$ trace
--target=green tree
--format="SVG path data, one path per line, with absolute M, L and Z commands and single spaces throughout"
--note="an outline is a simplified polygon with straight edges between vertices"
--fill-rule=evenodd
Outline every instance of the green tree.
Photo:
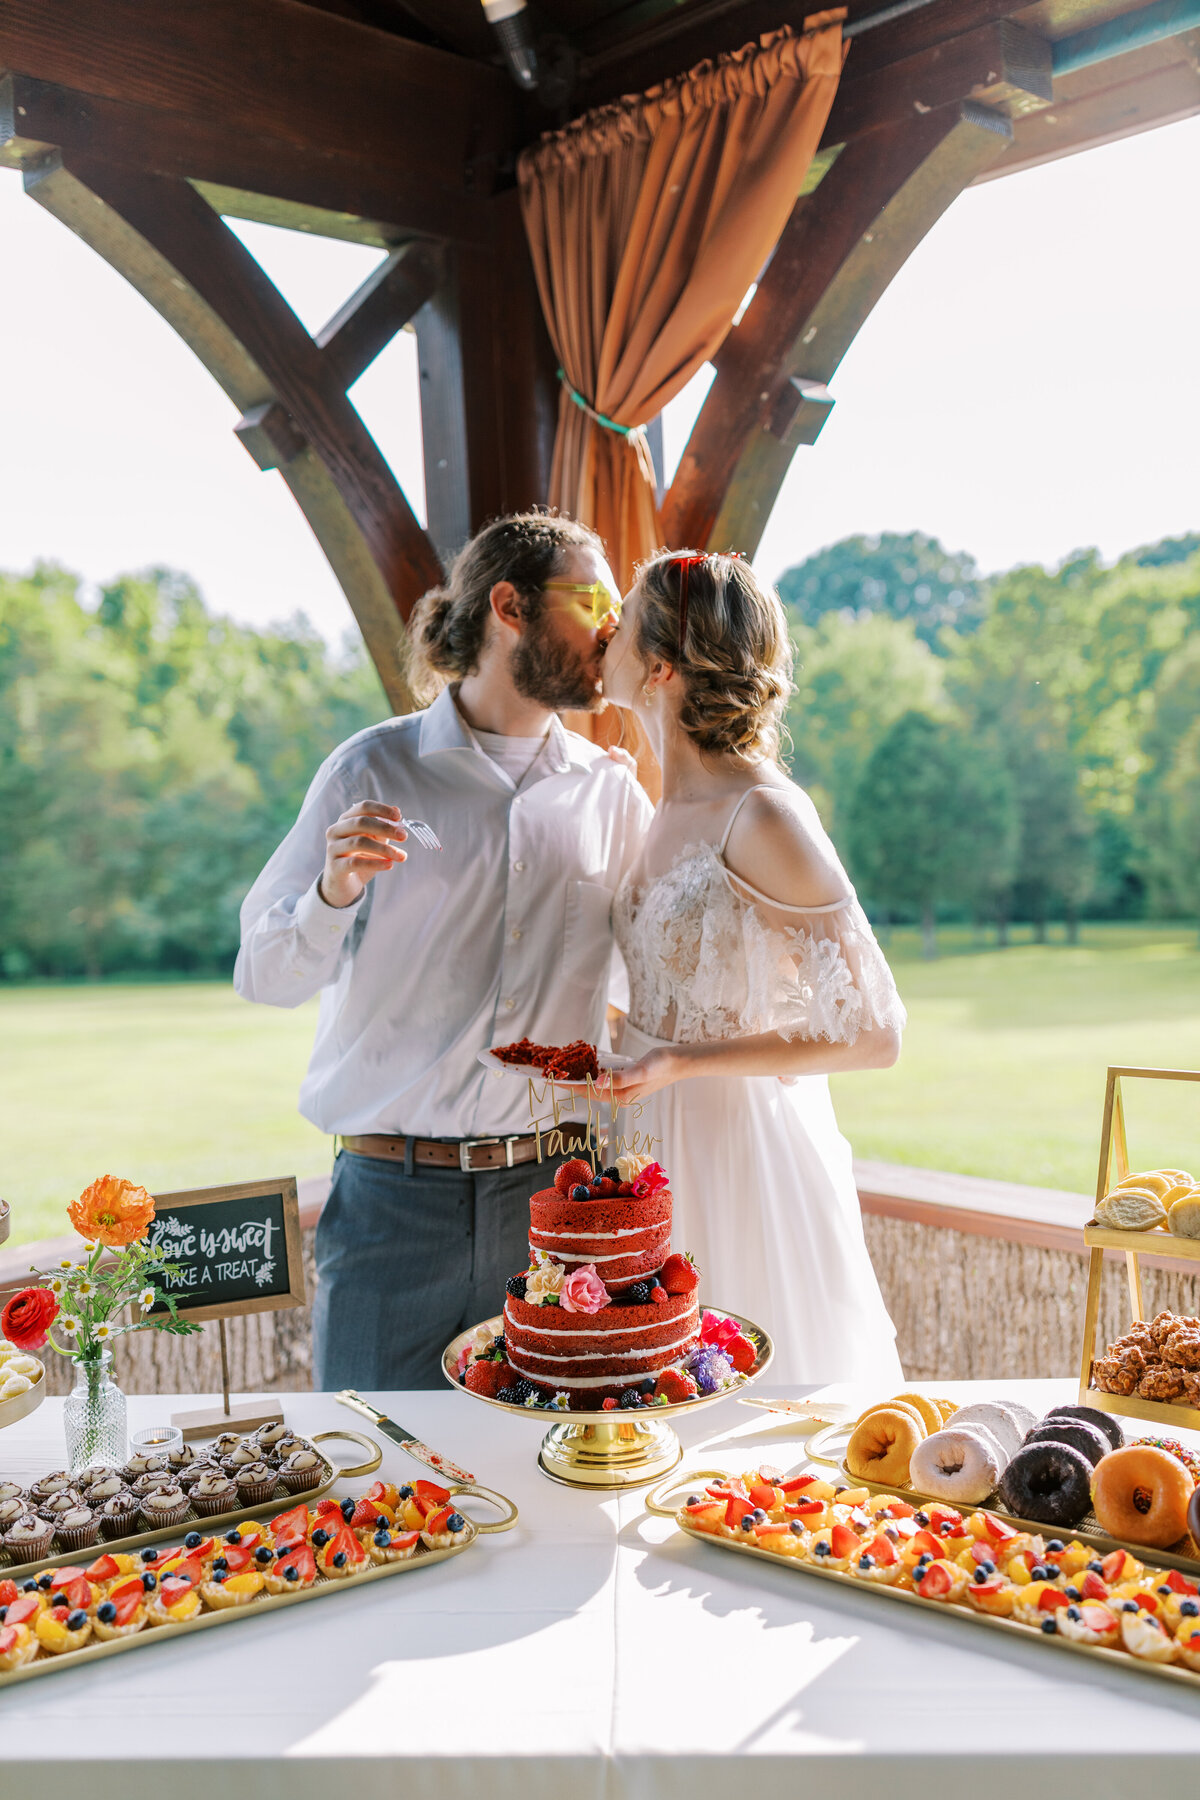
M 847 842 L 851 863 L 873 901 L 889 910 L 913 910 L 920 918 L 926 957 L 936 955 L 936 922 L 939 906 L 961 906 L 977 914 L 989 911 L 1013 878 L 1016 862 L 1018 821 L 1010 774 L 1003 761 L 992 755 L 976 736 L 960 724 L 909 711 L 884 734 L 866 764 L 848 821 Z
M 795 623 L 811 627 L 832 612 L 856 621 L 881 613 L 912 624 L 917 636 L 937 652 L 944 648 L 944 633 L 973 630 L 983 615 L 983 598 L 976 562 L 968 553 L 946 551 L 937 539 L 918 532 L 849 537 L 821 550 L 784 572 L 776 586 Z
M 1143 740 L 1144 768 L 1139 786 L 1137 816 L 1139 837 L 1147 852 L 1147 874 L 1156 908 L 1196 917 L 1200 912 L 1200 637 L 1194 636 L 1165 663 L 1157 684 L 1155 717 Z

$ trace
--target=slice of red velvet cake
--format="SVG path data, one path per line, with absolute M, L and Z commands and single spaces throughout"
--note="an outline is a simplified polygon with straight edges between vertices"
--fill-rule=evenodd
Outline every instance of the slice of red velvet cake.
M 631 1180 L 592 1178 L 586 1164 L 575 1163 L 559 1169 L 555 1186 L 538 1192 L 531 1199 L 530 1269 L 509 1283 L 504 1315 L 504 1356 L 510 1370 L 552 1394 L 565 1393 L 573 1409 L 600 1409 L 606 1400 L 629 1404 L 639 1392 L 647 1396 L 665 1370 L 678 1367 L 700 1344 L 698 1277 L 680 1256 L 672 1259 L 676 1274 L 670 1293 L 658 1282 L 670 1253 L 672 1200 L 665 1173 L 655 1164 L 633 1171 Z

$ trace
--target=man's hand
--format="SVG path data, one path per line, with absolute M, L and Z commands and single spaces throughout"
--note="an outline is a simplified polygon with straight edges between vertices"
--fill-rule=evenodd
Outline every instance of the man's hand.
M 325 864 L 317 889 L 326 904 L 339 909 L 353 904 L 362 894 L 367 883 L 378 874 L 406 860 L 406 852 L 398 847 L 408 836 L 400 824 L 402 814 L 399 808 L 375 801 L 360 801 L 349 808 L 327 829 Z

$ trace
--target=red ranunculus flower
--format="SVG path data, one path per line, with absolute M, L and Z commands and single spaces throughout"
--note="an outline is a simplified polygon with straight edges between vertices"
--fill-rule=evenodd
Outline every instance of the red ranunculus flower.
M 11 1298 L 0 1313 L 0 1333 L 20 1351 L 37 1351 L 45 1345 L 48 1331 L 59 1311 L 58 1299 L 47 1289 L 33 1287 L 21 1291 Z
M 669 1186 L 669 1179 L 665 1171 L 658 1162 L 647 1164 L 634 1179 L 632 1184 L 633 1194 L 637 1197 L 654 1196 Z

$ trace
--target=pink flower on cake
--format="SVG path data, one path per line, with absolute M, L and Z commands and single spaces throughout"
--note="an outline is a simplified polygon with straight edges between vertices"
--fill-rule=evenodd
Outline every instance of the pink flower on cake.
M 632 1184 L 633 1194 L 637 1197 L 646 1197 L 655 1195 L 667 1188 L 669 1184 L 669 1179 L 665 1171 L 659 1163 L 651 1162 L 634 1178 Z
M 701 1342 L 705 1345 L 711 1345 L 722 1348 L 740 1334 L 740 1327 L 736 1321 L 730 1318 L 721 1316 L 706 1310 L 701 1318 Z
M 560 1294 L 560 1305 L 564 1311 L 582 1314 L 594 1314 L 608 1304 L 609 1297 L 607 1291 L 594 1266 L 586 1264 L 576 1268 L 564 1281 Z

